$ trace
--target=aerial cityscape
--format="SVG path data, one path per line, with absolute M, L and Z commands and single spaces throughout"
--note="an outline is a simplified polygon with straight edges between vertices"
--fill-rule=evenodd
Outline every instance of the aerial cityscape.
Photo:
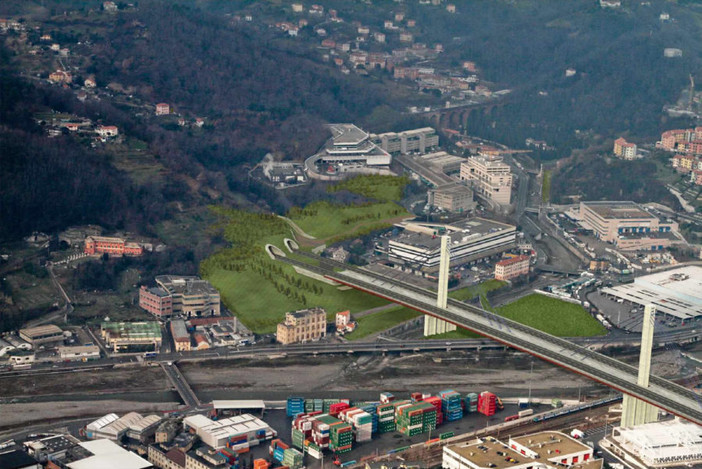
M 233 0 L 1 0 L 0 5 L 0 469 L 321 469 L 328 467 L 375 469 L 632 469 L 702 467 L 702 90 L 702 2 L 695 0 Z

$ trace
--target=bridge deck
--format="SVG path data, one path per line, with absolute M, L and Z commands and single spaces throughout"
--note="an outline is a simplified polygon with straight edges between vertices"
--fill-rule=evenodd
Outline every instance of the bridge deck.
M 299 265 L 340 283 L 384 298 L 447 321 L 533 355 L 631 395 L 698 424 L 702 424 L 702 396 L 688 389 L 656 376 L 651 376 L 649 388 L 637 385 L 637 372 L 636 368 L 563 339 L 558 338 L 487 311 L 452 299 L 446 309 L 436 307 L 435 293 L 377 274 L 325 259 L 317 267 L 289 258 L 279 258 L 286 262 Z M 339 271 L 342 265 L 347 270 Z

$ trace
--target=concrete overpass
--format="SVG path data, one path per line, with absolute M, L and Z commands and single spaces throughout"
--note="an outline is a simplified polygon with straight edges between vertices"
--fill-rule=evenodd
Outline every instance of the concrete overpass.
M 507 319 L 483 309 L 450 299 L 446 308 L 437 308 L 435 293 L 377 274 L 326 259 L 316 258 L 319 266 L 287 257 L 278 260 L 301 267 L 339 283 L 386 299 L 449 322 L 572 371 L 649 403 L 698 424 L 702 424 L 702 398 L 692 391 L 663 378 L 651 375 L 649 387 L 637 385 L 637 368 L 568 341 Z

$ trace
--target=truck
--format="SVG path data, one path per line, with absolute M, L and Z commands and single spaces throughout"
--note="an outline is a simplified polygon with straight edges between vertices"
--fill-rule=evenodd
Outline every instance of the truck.
M 580 439 L 584 437 L 585 435 L 586 434 L 582 431 L 578 429 L 574 429 L 570 432 L 570 436 L 574 438 L 575 439 Z
M 521 418 L 532 415 L 534 412 L 534 410 L 532 409 L 527 409 L 518 412 L 518 417 Z
M 563 404 L 561 400 L 557 398 L 552 398 L 551 402 L 551 406 L 554 408 L 559 408 L 563 406 Z

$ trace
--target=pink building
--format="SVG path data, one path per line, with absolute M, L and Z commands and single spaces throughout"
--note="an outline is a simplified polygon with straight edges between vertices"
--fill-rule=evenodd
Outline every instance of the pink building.
M 158 317 L 169 317 L 173 314 L 172 303 L 172 295 L 167 291 L 161 287 L 147 288 L 146 286 L 142 286 L 139 295 L 139 306 L 148 312 Z
M 165 103 L 159 103 L 156 105 L 156 109 L 155 113 L 157 116 L 170 114 L 170 108 L 169 104 Z
M 524 275 L 528 275 L 530 270 L 530 263 L 531 257 L 527 255 L 520 255 L 510 258 L 504 259 L 496 263 L 495 268 L 495 279 L 500 280 L 509 280 Z

